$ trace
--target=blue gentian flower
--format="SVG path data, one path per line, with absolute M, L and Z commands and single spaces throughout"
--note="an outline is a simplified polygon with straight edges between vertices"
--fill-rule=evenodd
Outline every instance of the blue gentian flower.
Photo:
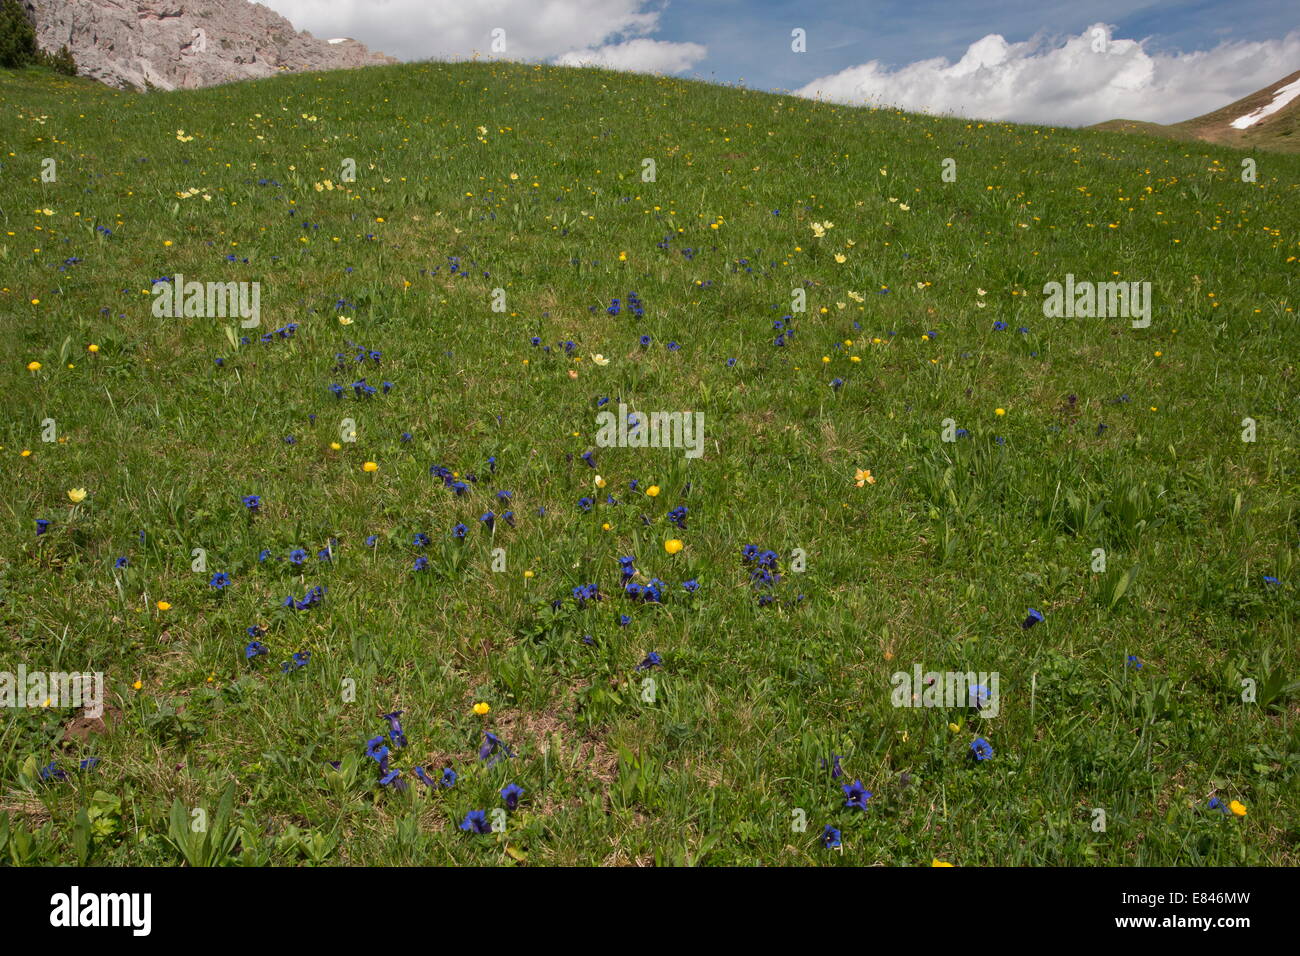
M 634 668 L 639 671 L 648 670 L 656 666 L 662 666 L 662 658 L 657 652 L 651 652 Z
M 856 780 L 851 784 L 843 784 L 842 789 L 845 795 L 845 807 L 859 809 L 864 811 L 868 809 L 867 802 L 873 794 L 863 787 L 860 780 Z
M 490 732 L 484 732 L 485 740 L 479 750 L 479 758 L 486 761 L 489 767 L 493 766 L 501 759 L 516 756 L 502 740 Z
M 1043 614 L 1032 607 L 1028 609 L 1028 614 L 1026 618 L 1022 623 L 1022 628 L 1027 629 L 1031 628 L 1038 623 L 1044 620 Z
M 507 809 L 513 812 L 517 807 L 519 799 L 525 791 L 516 784 L 511 783 L 500 791 L 500 795 L 505 802 Z
M 231 584 L 231 579 L 228 573 L 220 572 L 213 575 L 209 583 L 211 587 L 220 590 L 226 588 Z
M 841 831 L 828 824 L 824 828 L 821 838 L 821 842 L 824 848 L 829 849 L 841 848 Z
M 441 783 L 444 788 L 450 788 L 455 785 L 458 776 L 452 768 L 448 767 L 443 770 L 441 777 Z
M 407 741 L 399 719 L 401 715 L 404 711 L 400 710 L 382 715 L 382 719 L 387 720 L 390 726 L 389 735 L 397 747 L 406 747 Z
M 984 761 L 990 759 L 994 753 L 990 743 L 984 737 L 979 737 L 969 745 L 974 756 L 977 761 Z
M 491 832 L 491 827 L 486 818 L 485 810 L 475 810 L 467 813 L 464 819 L 459 826 L 461 830 L 478 834 L 486 834 Z

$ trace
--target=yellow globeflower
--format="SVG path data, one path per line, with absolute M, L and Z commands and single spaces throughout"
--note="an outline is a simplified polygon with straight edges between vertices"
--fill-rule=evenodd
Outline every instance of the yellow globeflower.
M 473 705 L 473 711 L 476 715 L 483 716 L 487 715 L 490 711 L 490 706 L 488 703 L 480 701 Z
M 84 488 L 68 489 L 67 494 L 68 498 L 74 503 L 81 503 L 86 497 L 87 493 Z
M 646 495 L 653 498 L 658 496 L 660 492 L 659 486 L 655 485 L 650 485 L 646 490 Z
M 370 473 L 376 472 L 379 466 L 376 462 L 368 461 L 363 464 L 363 471 Z
M 666 552 L 671 555 L 676 554 L 681 551 L 684 546 L 682 540 L 673 538 L 665 541 L 664 546 Z

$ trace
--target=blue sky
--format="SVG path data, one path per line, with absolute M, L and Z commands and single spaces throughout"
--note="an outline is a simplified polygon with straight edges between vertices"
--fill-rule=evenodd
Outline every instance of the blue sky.
M 848 103 L 886 105 L 979 118 L 1080 125 L 1116 117 L 1172 122 L 1218 108 L 1300 70 L 1300 3 L 1277 0 L 1180 0 L 1072 2 L 1065 0 L 599 0 L 261 0 L 319 38 L 349 36 L 400 59 L 453 59 L 489 55 L 493 29 L 505 30 L 504 58 L 569 65 L 598 65 L 781 90 Z M 806 30 L 807 52 L 791 50 L 791 30 Z
M 709 47 L 709 56 L 688 74 L 730 83 L 743 77 L 747 85 L 762 89 L 795 89 L 820 76 L 875 59 L 892 68 L 937 56 L 958 60 L 970 44 L 994 32 L 1013 42 L 1026 40 L 1038 32 L 1075 36 L 1095 22 L 1117 26 L 1116 35 L 1134 39 L 1150 38 L 1147 52 L 1187 52 L 1210 49 L 1225 40 L 1266 41 L 1279 39 L 1300 27 L 1300 3 L 1283 0 L 1201 0 L 1197 2 L 1056 2 L 1052 0 L 888 0 L 872 3 L 855 0 L 699 0 L 665 4 L 656 39 L 699 42 Z M 797 25 L 808 33 L 808 53 L 800 56 L 790 52 L 789 31 Z

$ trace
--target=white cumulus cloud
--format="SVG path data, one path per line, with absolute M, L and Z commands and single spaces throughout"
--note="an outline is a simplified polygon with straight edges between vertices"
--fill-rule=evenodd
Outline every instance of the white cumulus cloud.
M 1001 35 L 991 34 L 971 44 L 957 63 L 936 57 L 891 70 L 876 60 L 815 80 L 796 91 L 800 95 L 856 105 L 893 106 L 910 110 L 982 119 L 1083 126 L 1115 118 L 1171 123 L 1204 114 L 1273 83 L 1300 68 L 1300 30 L 1278 40 L 1259 42 L 1224 42 L 1209 50 L 1187 53 L 1148 53 L 1149 41 L 1115 38 L 1111 27 L 1099 22 L 1076 36 L 1056 40 L 1040 35 L 1020 43 L 1008 43 Z
M 688 70 L 707 55 L 707 47 L 697 43 L 660 41 L 641 38 L 620 43 L 608 44 L 592 49 L 565 52 L 554 61 L 561 66 L 592 66 L 637 72 L 673 74 Z
M 497 57 L 513 60 L 555 60 L 564 64 L 589 63 L 629 70 L 672 73 L 688 69 L 708 53 L 701 44 L 664 42 L 648 38 L 658 29 L 660 12 L 650 8 L 650 0 L 326 0 L 260 0 L 265 5 L 289 19 L 297 29 L 308 30 L 320 38 L 353 37 L 373 49 L 404 60 L 488 58 Z M 493 49 L 494 37 L 504 41 L 504 49 Z

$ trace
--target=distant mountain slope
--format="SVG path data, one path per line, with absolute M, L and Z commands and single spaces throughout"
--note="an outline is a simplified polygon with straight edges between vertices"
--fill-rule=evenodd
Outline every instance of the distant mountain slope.
M 1300 152 L 1300 69 L 1266 87 L 1218 110 L 1175 124 L 1167 125 L 1120 119 L 1108 121 L 1090 128 L 1101 130 L 1141 133 L 1169 138 L 1196 140 L 1244 148 L 1254 147 L 1279 151 Z
M 24 7 L 35 25 L 39 46 L 51 52 L 66 44 L 82 74 L 119 88 L 152 86 L 162 89 L 204 87 L 237 80 L 265 77 L 284 71 L 325 70 L 397 62 L 352 40 L 321 40 L 295 29 L 288 20 L 260 4 L 239 0 L 24 0 Z

